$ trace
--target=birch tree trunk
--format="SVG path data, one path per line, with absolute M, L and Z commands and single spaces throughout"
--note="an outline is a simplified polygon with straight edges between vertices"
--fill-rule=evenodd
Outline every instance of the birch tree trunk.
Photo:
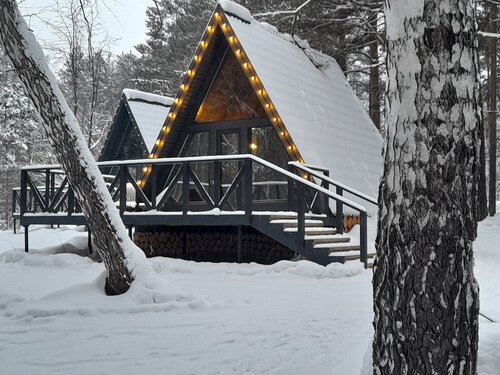
M 496 188 L 497 148 L 497 131 L 496 131 L 497 115 L 497 38 L 490 38 L 489 42 L 490 46 L 490 86 L 489 90 L 490 102 L 490 110 L 488 118 L 489 126 L 489 215 L 493 217 L 496 213 Z M 493 2 L 490 6 L 490 32 L 495 33 L 497 32 L 497 5 Z
M 0 0 L 0 40 L 18 75 L 25 88 L 26 93 L 32 101 L 41 119 L 57 158 L 65 172 L 85 215 L 89 227 L 94 237 L 95 246 L 108 271 L 105 290 L 109 294 L 120 294 L 127 291 L 138 269 L 137 264 L 145 256 L 131 241 L 108 192 L 94 159 L 86 146 L 85 140 L 75 117 L 65 100 L 47 64 L 42 51 L 33 34 L 28 28 L 18 9 L 15 0 Z
M 473 0 L 385 0 L 387 28 L 387 69 L 388 75 L 386 104 L 388 116 L 384 153 L 385 165 L 380 187 L 377 245 L 377 258 L 373 278 L 374 309 L 373 374 L 476 374 L 478 342 L 479 289 L 473 273 L 473 242 L 476 236 L 476 208 L 478 173 L 478 129 L 481 118 L 478 97 L 475 8 Z

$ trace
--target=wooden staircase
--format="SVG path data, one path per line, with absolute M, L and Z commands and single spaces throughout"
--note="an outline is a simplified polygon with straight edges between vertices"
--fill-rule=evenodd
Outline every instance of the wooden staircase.
M 268 222 L 261 221 L 261 225 L 255 225 L 256 228 L 293 250 L 303 258 L 325 265 L 334 262 L 360 261 L 360 244 L 351 237 L 348 233 L 338 234 L 336 228 L 325 223 L 326 217 L 322 215 L 306 214 L 304 239 L 302 245 L 297 239 L 298 223 L 297 214 L 293 212 L 267 216 Z M 368 252 L 368 259 L 365 266 L 369 267 L 373 264 L 372 260 L 375 254 Z M 266 231 L 265 227 L 269 227 Z

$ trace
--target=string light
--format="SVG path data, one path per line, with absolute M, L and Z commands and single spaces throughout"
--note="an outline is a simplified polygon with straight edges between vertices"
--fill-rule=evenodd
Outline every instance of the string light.
M 216 18 L 220 18 L 220 16 L 219 12 L 216 12 L 215 14 Z
M 283 138 L 286 134 L 286 132 L 282 131 L 281 130 L 281 134 L 280 132 L 281 136 L 283 136 Z
M 278 122 L 278 118 L 276 117 L 274 117 L 273 120 L 274 122 Z
M 245 69 L 248 69 L 249 67 L 249 65 L 246 61 L 243 65 Z M 260 89 L 259 91 L 261 91 Z
M 268 109 L 272 108 L 271 107 L 271 104 L 270 103 L 266 103 L 265 107 Z
M 223 23 L 222 26 L 223 29 L 226 30 L 227 30 L 228 26 L 227 23 Z
M 194 59 L 197 63 L 200 59 L 200 57 L 197 53 L 194 57 Z
M 249 146 L 251 150 L 255 151 L 258 147 L 256 143 L 250 143 L 250 144 Z
M 182 89 L 180 90 L 185 90 L 186 89 L 186 85 L 185 84 L 181 84 L 180 88 Z
M 235 39 L 234 36 L 230 36 L 229 39 L 231 43 L 234 43 Z
M 142 171 L 146 173 L 146 171 L 147 173 L 149 169 L 146 165 L 146 167 L 143 167 Z
M 139 186 L 142 185 L 143 181 L 142 180 L 138 180 L 137 183 Z
M 257 79 L 256 76 L 251 76 L 251 80 L 254 82 L 256 82 Z
M 172 112 L 171 111 L 168 115 L 169 118 L 173 119 L 175 116 L 176 115 Z
M 201 47 L 203 48 L 207 46 L 209 44 L 205 41 L 201 41 L 200 44 Z
M 162 130 L 165 132 L 168 132 L 169 128 L 167 126 L 163 126 Z
M 154 152 L 153 154 L 152 152 L 149 156 L 149 158 L 153 159 L 155 156 Z
M 208 26 L 207 30 L 208 30 L 209 33 L 212 33 L 214 31 L 214 27 L 212 26 Z
M 159 139 L 157 139 L 155 143 L 158 147 L 161 143 L 161 140 Z
M 240 56 L 241 56 L 241 49 L 237 49 L 236 52 L 237 55 Z

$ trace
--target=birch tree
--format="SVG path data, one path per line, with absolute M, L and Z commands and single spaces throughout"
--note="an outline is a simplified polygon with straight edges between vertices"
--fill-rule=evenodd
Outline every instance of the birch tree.
M 373 278 L 374 309 L 373 374 L 476 374 L 479 305 L 478 286 L 473 273 L 473 242 L 476 236 L 476 214 L 478 151 L 478 128 L 481 118 L 478 97 L 475 8 L 475 2 L 463 0 L 385 0 L 387 28 L 387 127 L 384 151 L 384 171 L 380 186 L 377 249 L 377 260 Z
M 95 246 L 108 271 L 105 288 L 108 294 L 120 294 L 126 292 L 134 279 L 143 273 L 151 271 L 142 251 L 137 248 L 129 238 L 94 160 L 86 144 L 85 139 L 74 115 L 63 96 L 52 73 L 48 67 L 42 51 L 33 34 L 20 14 L 15 0 L 0 0 L 0 42 L 3 46 L 6 54 L 15 68 L 20 79 L 40 118 L 58 160 L 65 172 L 85 215 L 89 229 L 93 232 Z

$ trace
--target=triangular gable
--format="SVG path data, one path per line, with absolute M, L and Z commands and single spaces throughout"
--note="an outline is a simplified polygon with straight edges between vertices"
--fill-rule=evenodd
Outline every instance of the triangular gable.
M 197 112 L 196 118 L 196 122 L 201 123 L 219 121 L 236 120 L 254 118 L 263 118 L 267 117 L 266 113 L 255 91 L 246 77 L 242 68 L 234 53 L 229 50 L 224 57 L 217 73 L 213 80 L 209 90 Z
M 157 95 L 129 89 L 124 89 L 116 112 L 106 138 L 103 148 L 99 157 L 100 161 L 117 160 L 124 151 L 130 147 L 137 149 L 136 154 L 131 157 L 136 158 L 142 158 L 149 154 L 153 148 L 158 133 L 174 99 Z
M 210 60 L 222 37 L 230 46 L 251 85 L 275 128 L 291 159 L 328 168 L 334 178 L 367 194 L 376 196 L 382 165 L 381 151 L 382 139 L 339 67 L 333 59 L 313 50 L 304 51 L 304 45 L 300 46 L 289 36 L 278 33 L 272 26 L 257 22 L 243 6 L 225 0 L 219 2 L 210 20 L 174 102 L 171 110 L 151 154 L 151 158 L 170 156 L 168 150 L 179 131 L 178 127 L 193 120 L 185 118 L 185 109 L 195 100 L 196 92 L 201 87 L 200 78 L 208 68 L 206 60 Z M 146 169 L 142 182 L 147 178 L 150 169 Z
M 139 130 L 149 153 L 153 150 L 155 143 L 164 121 L 172 105 L 174 99 L 172 98 L 144 92 L 130 89 L 123 90 L 123 95 L 126 99 L 129 111 Z

